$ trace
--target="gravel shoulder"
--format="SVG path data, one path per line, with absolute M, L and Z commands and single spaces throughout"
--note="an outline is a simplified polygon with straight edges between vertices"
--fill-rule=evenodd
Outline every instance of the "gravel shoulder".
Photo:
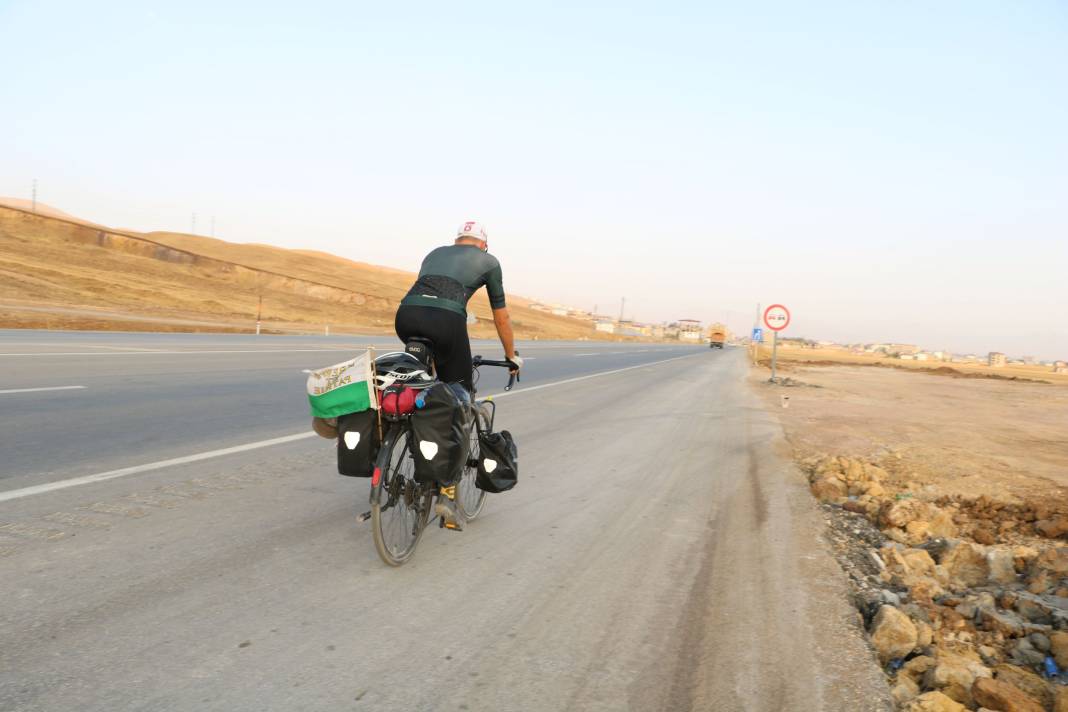
M 1068 390 L 1056 385 L 955 378 L 885 369 L 790 364 L 779 383 L 769 384 L 766 369 L 754 367 L 749 380 L 784 428 L 790 453 L 807 477 L 810 492 L 822 507 L 832 548 L 851 585 L 854 605 L 861 615 L 896 705 L 907 712 L 981 710 L 1065 712 L 1068 708 L 1068 468 Z

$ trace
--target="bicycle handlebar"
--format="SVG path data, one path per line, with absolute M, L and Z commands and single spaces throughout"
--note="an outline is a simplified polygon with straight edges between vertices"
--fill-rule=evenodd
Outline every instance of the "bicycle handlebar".
M 472 364 L 473 368 L 477 368 L 481 366 L 489 366 L 502 367 L 511 369 L 516 365 L 507 360 L 494 360 L 484 359 L 480 356 L 475 356 L 472 360 Z M 520 380 L 518 371 L 510 372 L 509 380 L 504 390 L 509 392 L 516 382 Z

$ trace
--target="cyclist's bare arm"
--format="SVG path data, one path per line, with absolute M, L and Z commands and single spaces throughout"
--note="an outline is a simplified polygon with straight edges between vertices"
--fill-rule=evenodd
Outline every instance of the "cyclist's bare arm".
M 506 359 L 511 359 L 515 358 L 514 336 L 507 307 L 501 307 L 503 308 L 493 309 L 493 314 L 494 324 L 499 337 L 505 352 Z

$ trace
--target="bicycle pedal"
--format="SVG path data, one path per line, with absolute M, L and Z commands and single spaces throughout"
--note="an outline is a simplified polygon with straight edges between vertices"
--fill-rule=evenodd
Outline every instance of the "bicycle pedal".
M 372 512 L 368 511 L 361 514 L 357 517 L 358 522 L 365 522 L 371 519 L 371 513 Z

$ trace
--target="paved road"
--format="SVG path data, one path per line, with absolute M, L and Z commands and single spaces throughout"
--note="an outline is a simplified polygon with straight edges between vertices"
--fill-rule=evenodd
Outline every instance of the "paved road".
M 515 491 L 492 497 L 483 516 L 461 534 L 431 530 L 408 566 L 390 570 L 377 560 L 368 525 L 355 521 L 366 502 L 367 482 L 336 476 L 330 443 L 310 437 L 142 471 L 136 466 L 304 432 L 301 369 L 338 361 L 357 340 L 20 333 L 0 333 L 0 354 L 52 354 L 0 358 L 0 710 L 844 710 L 888 710 L 881 676 L 856 632 L 840 574 L 820 542 L 820 519 L 798 473 L 775 454 L 780 432 L 751 393 L 741 352 L 689 348 L 593 344 L 527 344 L 522 352 L 534 357 L 521 388 L 500 401 L 499 422 L 519 436 L 523 479 Z M 126 466 L 132 473 L 97 483 L 76 479 Z M 29 487 L 74 481 L 83 483 L 39 493 Z M 85 389 L 59 391 L 23 390 L 76 385 Z
M 350 358 L 354 350 L 374 345 L 381 350 L 395 350 L 400 344 L 391 338 L 260 337 L 236 335 L 69 333 L 0 331 L 0 450 L 5 464 L 0 472 L 0 490 L 106 471 L 308 431 L 303 370 L 325 366 Z M 520 353 L 530 360 L 522 383 L 524 387 L 693 353 L 698 347 L 646 345 L 639 347 L 602 342 L 568 343 L 520 343 Z M 501 390 L 507 378 L 500 369 L 486 369 L 480 389 L 484 394 Z M 475 342 L 474 351 L 496 359 L 502 356 L 499 343 Z

